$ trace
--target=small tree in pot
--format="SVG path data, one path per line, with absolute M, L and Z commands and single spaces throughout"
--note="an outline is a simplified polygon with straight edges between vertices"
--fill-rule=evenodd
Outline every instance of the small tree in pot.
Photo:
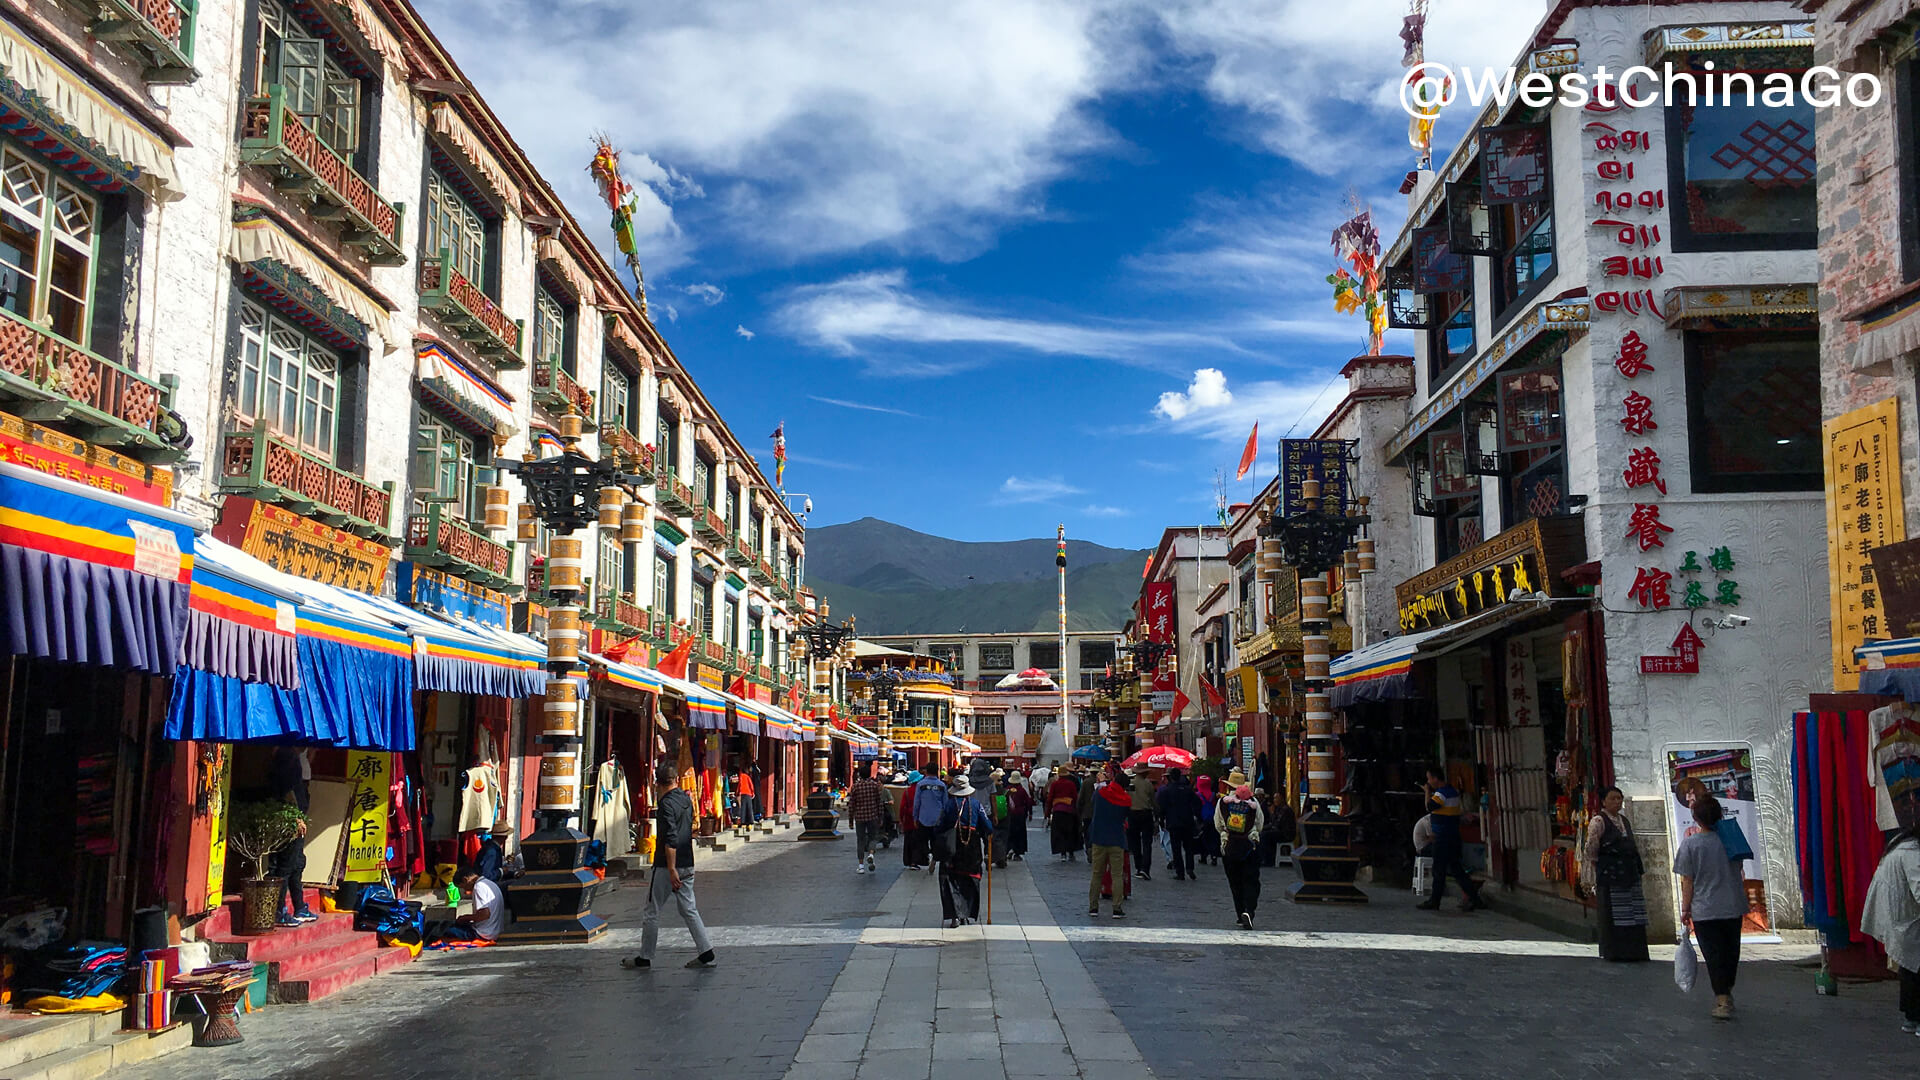
M 250 861 L 252 875 L 242 882 L 242 933 L 272 933 L 275 927 L 282 881 L 268 876 L 267 863 L 270 856 L 297 841 L 307 821 L 298 808 L 284 801 L 264 800 L 240 804 L 233 808 L 229 817 L 227 843 L 230 851 Z

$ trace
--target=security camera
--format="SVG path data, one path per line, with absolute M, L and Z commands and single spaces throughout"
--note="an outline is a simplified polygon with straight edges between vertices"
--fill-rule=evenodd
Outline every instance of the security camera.
M 1752 620 L 1748 617 L 1743 615 L 1729 613 L 1724 618 L 1725 625 L 1730 628 L 1737 627 L 1743 627 L 1749 624 Z
M 813 505 L 810 497 L 806 497 L 803 503 L 803 513 L 808 514 L 812 513 Z

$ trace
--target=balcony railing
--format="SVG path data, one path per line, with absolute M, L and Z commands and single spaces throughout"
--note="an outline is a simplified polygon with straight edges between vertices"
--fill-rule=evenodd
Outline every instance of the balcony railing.
M 676 475 L 669 472 L 658 476 L 656 488 L 656 497 L 663 507 L 677 515 L 685 515 L 693 513 L 697 507 L 691 488 Z
M 192 82 L 199 75 L 192 65 L 196 4 L 191 0 L 92 0 L 95 16 L 87 31 L 96 40 L 125 42 L 134 48 L 146 65 L 142 78 L 149 84 L 180 84 Z
M 599 429 L 601 447 L 603 454 L 618 453 L 624 466 L 630 471 L 640 475 L 646 483 L 654 479 L 653 450 L 636 436 L 614 423 L 603 423 Z
M 772 567 L 763 559 L 757 559 L 749 568 L 749 576 L 757 584 L 768 587 L 772 586 L 778 579 Z
M 496 303 L 454 268 L 449 250 L 443 249 L 438 253 L 422 256 L 419 276 L 420 306 L 437 311 L 440 320 L 499 368 L 506 369 L 525 366 L 520 354 L 524 321 L 509 319 Z
M 426 513 L 410 515 L 405 555 L 408 559 L 442 569 L 454 575 L 494 589 L 511 584 L 511 549 L 491 540 L 454 516 L 448 506 L 442 503 L 432 503 Z
M 647 609 L 617 596 L 601 595 L 596 598 L 595 613 L 602 629 L 616 633 L 624 637 L 634 637 L 653 638 L 654 618 Z
M 398 204 L 389 203 L 341 154 L 325 144 L 300 116 L 285 104 L 283 86 L 269 85 L 266 96 L 249 98 L 244 107 L 241 146 L 243 160 L 272 169 L 274 186 L 283 192 L 313 199 L 315 218 L 343 220 L 342 243 L 359 248 L 370 263 L 378 265 L 399 265 L 407 261 L 401 245 L 403 210 Z
M 584 418 L 588 425 L 593 425 L 597 420 L 594 395 L 580 386 L 578 382 L 566 372 L 557 356 L 535 362 L 532 372 L 532 387 L 535 401 L 557 414 L 566 412 L 570 407 Z
M 729 561 L 735 565 L 744 568 L 750 568 L 757 564 L 757 558 L 741 534 L 736 531 L 732 533 L 728 540 L 727 555 Z
M 23 402 L 8 409 L 25 419 L 47 423 L 149 463 L 173 462 L 183 456 L 187 440 L 182 420 L 171 411 L 171 388 L 95 353 L 63 341 L 46 330 L 0 309 L 0 400 Z
M 700 506 L 693 517 L 693 529 L 714 545 L 724 545 L 730 536 L 726 526 L 717 512 L 710 507 Z
M 729 666 L 731 649 L 709 638 L 702 638 L 697 648 L 705 662 L 724 667 Z
M 269 433 L 262 423 L 252 429 L 225 432 L 219 488 L 223 491 L 245 495 L 283 506 L 363 536 L 388 533 L 394 486 L 391 481 L 377 487 Z

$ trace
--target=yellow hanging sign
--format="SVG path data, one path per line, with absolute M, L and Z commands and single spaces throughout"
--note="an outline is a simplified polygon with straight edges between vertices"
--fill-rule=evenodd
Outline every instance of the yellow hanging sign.
M 379 882 L 386 863 L 391 754 L 387 752 L 355 752 L 347 754 L 347 780 L 355 786 L 349 802 L 347 825 L 347 851 L 345 881 Z
M 1859 672 L 1853 649 L 1868 640 L 1895 636 L 1880 603 L 1880 593 L 1868 552 L 1905 539 L 1896 397 L 1827 420 L 1823 425 L 1834 691 L 1843 693 L 1857 690 Z

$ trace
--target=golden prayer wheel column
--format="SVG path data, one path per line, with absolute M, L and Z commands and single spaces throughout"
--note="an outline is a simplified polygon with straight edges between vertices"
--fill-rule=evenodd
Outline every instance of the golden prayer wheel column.
M 580 530 L 611 515 L 617 527 L 622 508 L 621 490 L 607 481 L 619 471 L 586 457 L 579 446 L 584 421 L 571 411 L 559 422 L 563 452 L 556 458 L 541 458 L 530 451 L 521 462 L 502 466 L 518 474 L 529 497 L 519 508 L 517 535 L 522 541 L 536 541 L 543 523 L 550 534 L 546 561 L 547 676 L 542 697 L 530 704 L 530 720 L 542 743 L 535 800 L 538 829 L 519 843 L 527 872 L 506 887 L 507 901 L 515 919 L 498 940 L 502 943 L 588 942 L 606 930 L 607 923 L 589 909 L 596 878 L 583 864 L 589 838 L 572 824 L 582 809 L 581 745 L 584 735 L 586 673 L 580 659 L 583 647 L 584 543 Z M 489 516 L 494 513 L 489 491 Z M 499 513 L 504 524 L 504 500 Z
M 837 830 L 838 817 L 833 804 L 830 764 L 831 748 L 831 690 L 835 666 L 841 655 L 843 644 L 853 636 L 853 618 L 839 627 L 826 621 L 829 611 L 826 605 L 822 606 L 801 632 L 808 644 L 809 703 L 814 723 L 812 786 L 802 818 L 803 830 L 798 840 L 838 840 L 841 835 Z

